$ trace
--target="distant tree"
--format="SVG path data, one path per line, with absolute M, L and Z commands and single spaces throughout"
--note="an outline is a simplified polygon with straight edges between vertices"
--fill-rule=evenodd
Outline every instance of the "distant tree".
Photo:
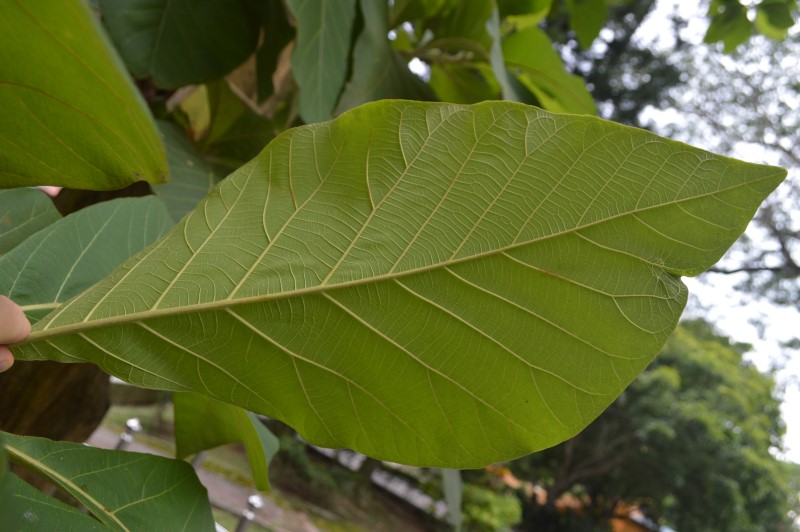
M 691 321 L 680 326 L 654 363 L 596 421 L 575 438 L 553 448 L 513 462 L 510 466 L 517 476 L 541 483 L 548 489 L 548 503 L 542 507 L 528 500 L 523 529 L 558 530 L 568 521 L 575 527 L 576 515 L 557 512 L 554 502 L 565 493 L 576 494 L 584 503 L 583 525 L 603 528 L 620 502 L 638 504 L 653 520 L 662 520 L 679 530 L 788 530 L 789 491 L 783 464 L 771 452 L 780 448 L 783 429 L 773 377 L 761 373 L 741 356 L 750 347 L 717 335 L 705 321 Z

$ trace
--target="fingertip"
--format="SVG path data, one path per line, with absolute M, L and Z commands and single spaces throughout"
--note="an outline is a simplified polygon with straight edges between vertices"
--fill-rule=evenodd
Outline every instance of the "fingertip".
M 14 362 L 14 358 L 9 348 L 5 346 L 0 346 L 0 373 L 5 372 L 13 366 Z
M 0 295 L 0 343 L 6 344 L 19 342 L 25 339 L 31 331 L 31 325 L 22 308 L 6 296 Z

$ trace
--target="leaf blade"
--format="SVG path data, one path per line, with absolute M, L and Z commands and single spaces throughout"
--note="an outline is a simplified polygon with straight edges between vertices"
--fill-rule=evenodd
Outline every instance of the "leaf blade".
M 569 438 L 600 413 L 652 358 L 677 322 L 687 291 L 676 275 L 701 271 L 715 262 L 744 228 L 759 202 L 785 176 L 784 170 L 737 162 L 589 116 L 561 116 L 518 104 L 498 102 L 469 106 L 385 101 L 358 108 L 329 123 L 295 129 L 276 138 L 261 155 L 228 178 L 168 236 L 40 324 L 17 354 L 22 358 L 64 358 L 57 352 L 77 353 L 139 385 L 198 391 L 293 424 L 307 440 L 326 446 L 352 448 L 380 458 L 407 463 L 465 468 L 518 456 Z
M 7 38 L 0 54 L 0 102 L 6 117 L 0 128 L 0 179 L 3 187 L 53 185 L 100 190 L 117 189 L 140 180 L 156 183 L 166 182 L 166 159 L 151 118 L 142 98 L 126 75 L 119 61 L 84 2 L 71 0 L 53 6 L 17 2 L 4 2 L 0 8 L 0 29 Z

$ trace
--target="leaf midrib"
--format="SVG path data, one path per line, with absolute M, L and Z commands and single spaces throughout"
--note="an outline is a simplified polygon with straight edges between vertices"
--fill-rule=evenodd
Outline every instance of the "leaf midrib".
M 57 471 L 49 467 L 38 459 L 23 452 L 7 442 L 4 446 L 10 455 L 23 463 L 32 467 L 39 471 L 65 488 L 68 492 L 91 510 L 93 515 L 102 521 L 105 525 L 116 525 L 120 529 L 125 531 L 129 530 L 121 520 L 102 503 L 83 490 L 69 479 Z
M 291 291 L 273 293 L 235 299 L 225 299 L 203 303 L 144 311 L 70 324 L 32 332 L 25 340 L 15 345 L 19 346 L 79 332 L 84 332 L 109 326 L 129 324 L 157 318 L 222 309 L 255 303 L 266 302 L 371 284 L 405 277 L 507 252 L 511 250 L 573 233 L 620 218 L 716 195 L 742 187 L 749 187 L 756 183 L 777 178 L 786 171 L 776 167 L 776 171 L 755 179 L 706 193 L 632 210 L 603 218 L 587 224 L 571 228 L 542 237 L 499 247 L 493 250 L 466 256 L 400 272 L 392 272 L 376 276 L 333 284 L 323 284 Z M 640 260 L 645 260 L 640 257 L 634 257 Z

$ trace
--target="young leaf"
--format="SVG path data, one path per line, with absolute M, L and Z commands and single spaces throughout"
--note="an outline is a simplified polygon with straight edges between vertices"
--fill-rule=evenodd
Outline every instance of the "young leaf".
M 140 180 L 156 183 L 165 182 L 167 170 L 164 152 L 146 106 L 133 85 L 83 0 L 67 0 L 54 2 L 0 1 L 0 32 L 3 36 L 3 44 L 0 48 L 0 108 L 4 114 L 0 126 L 0 187 L 56 185 L 99 190 L 120 188 Z
M 335 3 L 324 2 L 320 3 L 307 0 L 286 0 L 286 4 L 297 21 L 297 44 L 292 56 L 292 65 L 293 73 L 299 87 L 299 113 L 306 123 L 320 122 L 331 118 L 346 76 L 353 23 L 355 16 L 355 0 L 341 0 Z
M 61 217 L 50 198 L 42 191 L 29 188 L 22 188 L 18 189 L 0 190 L 0 258 L 31 235 L 54 222 Z
M 175 424 L 176 458 L 183 458 L 211 448 L 230 443 L 243 443 L 249 460 L 255 484 L 259 490 L 269 490 L 268 464 L 279 449 L 279 441 L 255 415 L 239 407 L 212 399 L 206 396 L 190 392 L 176 392 L 173 396 L 175 412 Z
M 134 254 L 155 241 L 172 225 L 163 203 L 153 196 L 143 198 L 124 198 L 98 204 L 79 211 L 59 220 L 38 232 L 0 258 L 0 294 L 6 295 L 24 308 L 30 320 L 35 322 L 55 308 L 97 282 Z
M 228 0 L 221 2 L 210 0 L 100 0 L 100 6 L 106 28 L 133 75 L 138 78 L 152 77 L 155 84 L 163 88 L 176 88 L 219 78 L 232 70 L 246 59 L 256 48 L 259 31 L 259 19 L 247 0 Z
M 14 349 L 20 359 L 88 360 L 139 386 L 194 390 L 288 422 L 313 444 L 355 449 L 375 457 L 403 463 L 456 468 L 478 467 L 543 449 L 571 437 L 598 415 L 649 363 L 676 324 L 687 296 L 679 275 L 694 275 L 713 265 L 742 231 L 762 200 L 787 174 L 779 168 L 743 163 L 593 117 L 554 114 L 516 103 L 488 102 L 472 106 L 385 100 L 362 106 L 330 122 L 293 129 L 279 136 L 256 158 L 221 183 L 202 204 L 161 240 L 38 324 L 26 343 Z
M 199 482 L 192 467 L 186 462 L 150 455 L 93 448 L 79 444 L 53 441 L 42 438 L 19 436 L 3 433 L 5 447 L 12 461 L 42 475 L 80 502 L 100 523 L 113 530 L 150 530 L 156 523 L 161 530 L 214 530 L 214 524 L 205 488 Z

